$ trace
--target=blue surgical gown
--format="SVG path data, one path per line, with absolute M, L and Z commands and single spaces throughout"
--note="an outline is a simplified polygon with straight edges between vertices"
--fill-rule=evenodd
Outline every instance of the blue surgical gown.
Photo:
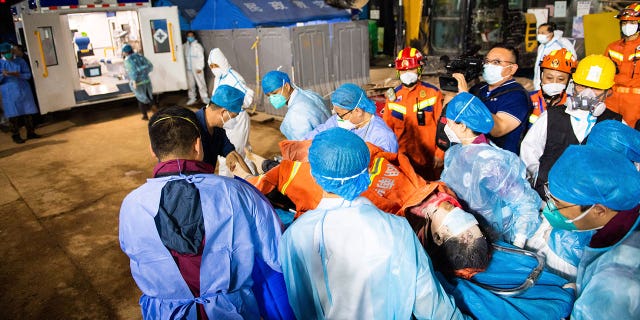
M 457 144 L 448 149 L 445 154 L 444 167 L 441 178 L 468 206 L 471 212 L 480 216 L 480 223 L 490 228 L 496 240 L 503 240 L 509 243 L 513 243 L 517 236 L 522 240 L 530 238 L 535 232 L 540 224 L 539 211 L 541 203 L 540 197 L 531 187 L 526 178 L 526 169 L 521 160 L 513 153 L 489 144 L 482 143 L 466 145 Z
M 610 247 L 600 248 L 587 247 L 578 268 L 577 284 L 578 296 L 571 315 L 571 319 L 640 319 L 640 217 L 635 223 L 633 227 L 622 240 Z
M 197 319 L 196 304 L 202 304 L 210 319 L 259 319 L 260 315 L 252 287 L 252 271 L 255 258 L 259 258 L 275 271 L 281 271 L 277 259 L 277 244 L 281 233 L 279 222 L 272 208 L 256 190 L 242 182 L 210 174 L 198 174 L 191 176 L 174 176 L 150 179 L 145 184 L 131 192 L 124 200 L 120 211 L 119 234 L 121 248 L 129 256 L 132 276 L 143 293 L 140 302 L 144 319 Z M 199 190 L 205 227 L 205 241 L 200 270 L 200 297 L 195 298 L 183 278 L 173 258 L 160 239 L 154 219 L 158 211 L 162 189 L 168 181 L 174 179 L 184 179 L 195 184 Z
M 10 118 L 18 116 L 38 113 L 38 109 L 35 103 L 32 91 L 28 82 L 32 75 L 28 66 L 24 59 L 20 58 L 16 58 L 12 60 L 0 59 L 0 90 L 2 97 L 2 105 L 4 109 L 4 113 L 5 117 Z M 3 71 L 20 73 L 19 77 L 13 76 L 7 76 L 3 75 Z
M 353 129 L 352 132 L 361 137 L 365 142 L 369 142 L 381 148 L 387 152 L 397 153 L 398 149 L 398 145 L 397 138 L 393 131 L 388 127 L 382 118 L 375 115 L 372 115 L 370 122 L 361 128 Z M 305 135 L 303 140 L 313 139 L 317 134 L 324 131 L 338 126 L 337 119 L 337 115 L 333 115 L 324 123 L 315 128 L 313 131 Z
M 127 57 L 124 62 L 124 66 L 130 81 L 130 87 L 135 96 L 138 101 L 144 104 L 148 104 L 152 103 L 153 94 L 152 85 L 148 74 L 153 70 L 153 64 L 145 57 L 137 53 L 133 53 Z
M 288 140 L 302 140 L 305 135 L 324 122 L 331 116 L 331 112 L 323 98 L 315 92 L 308 90 L 304 90 L 296 87 L 292 93 L 287 106 L 288 109 L 280 127 L 280 130 Z
M 297 319 L 411 319 L 412 314 L 419 319 L 460 319 L 464 317 L 456 307 L 452 298 L 447 295 L 434 275 L 431 263 L 406 220 L 379 210 L 367 198 L 359 197 L 352 202 L 339 198 L 324 198 L 315 210 L 308 211 L 294 222 L 281 237 L 279 258 L 285 279 L 289 300 Z
M 505 319 L 514 320 L 518 319 L 555 320 L 565 318 L 570 314 L 574 300 L 575 291 L 563 288 L 567 280 L 543 270 L 535 285 L 517 296 L 500 295 L 479 286 L 471 281 L 459 278 L 446 279 L 440 275 L 441 282 L 446 291 L 455 297 L 456 303 L 463 312 L 471 315 L 476 319 Z M 473 276 L 472 280 L 479 283 L 503 289 L 519 287 L 537 265 L 536 259 L 523 254 L 494 250 L 492 256 L 490 264 L 486 270 Z M 497 243 L 505 248 L 510 246 L 505 243 Z

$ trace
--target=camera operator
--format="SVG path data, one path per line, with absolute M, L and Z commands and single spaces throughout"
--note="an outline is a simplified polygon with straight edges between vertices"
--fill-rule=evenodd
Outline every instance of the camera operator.
M 436 147 L 435 140 L 437 123 L 442 110 L 442 93 L 437 87 L 420 80 L 423 64 L 423 55 L 415 48 L 407 47 L 400 51 L 395 61 L 395 66 L 402 84 L 388 94 L 383 116 L 384 121 L 394 132 L 397 137 L 399 146 L 398 153 L 404 153 L 409 159 L 413 168 L 417 174 L 429 181 L 438 180 L 443 164 L 444 152 Z
M 497 44 L 487 54 L 484 60 L 482 77 L 485 81 L 478 84 L 469 89 L 463 73 L 456 73 L 452 75 L 458 82 L 458 92 L 469 92 L 481 99 L 493 115 L 494 125 L 490 133 L 490 138 L 497 146 L 518 154 L 521 140 L 525 132 L 528 116 L 531 111 L 531 101 L 528 93 L 513 77 L 518 68 L 517 60 L 518 56 L 516 49 L 509 45 Z

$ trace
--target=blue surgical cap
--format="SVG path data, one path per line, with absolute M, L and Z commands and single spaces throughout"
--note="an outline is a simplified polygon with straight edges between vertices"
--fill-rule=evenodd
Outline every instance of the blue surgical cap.
M 446 108 L 446 118 L 450 119 L 456 122 L 464 123 L 467 127 L 476 132 L 485 133 L 489 133 L 495 124 L 491 113 L 480 99 L 467 92 L 460 92 L 449 102 Z
M 595 125 L 592 129 L 588 136 L 587 145 L 592 145 L 601 148 L 620 153 L 632 161 L 636 162 L 640 162 L 640 132 L 626 125 L 619 121 L 611 120 L 605 120 Z
M 365 91 L 357 85 L 352 83 L 345 83 L 336 89 L 331 95 L 331 100 L 332 104 L 343 109 L 350 110 L 357 108 L 359 108 L 368 113 L 375 114 L 376 110 L 376 106 L 366 95 Z
M 6 43 L 0 43 L 0 53 L 10 52 L 12 48 L 12 45 L 8 43 L 4 42 Z
M 130 44 L 126 44 L 122 47 L 122 51 L 125 53 L 129 53 L 133 52 L 133 49 L 131 45 Z
M 315 136 L 310 147 L 308 156 L 311 169 L 311 173 L 316 182 L 327 192 L 336 194 L 350 201 L 354 199 L 367 189 L 370 182 L 368 167 L 370 159 L 370 154 L 366 144 L 359 136 L 347 130 L 340 128 L 333 128 L 322 132 Z
M 586 205 L 601 204 L 613 210 L 630 210 L 640 203 L 640 174 L 629 160 L 619 153 L 588 145 L 573 145 L 568 147 L 555 163 L 551 169 L 548 176 L 549 190 L 554 197 L 569 203 L 579 205 Z
M 216 90 L 211 98 L 211 102 L 218 106 L 228 110 L 229 111 L 235 113 L 241 113 L 245 94 L 240 90 L 228 85 L 220 85 Z
M 286 83 L 290 83 L 289 76 L 285 73 L 277 70 L 273 70 L 264 75 L 261 83 L 263 91 L 266 94 L 270 93 L 282 87 Z

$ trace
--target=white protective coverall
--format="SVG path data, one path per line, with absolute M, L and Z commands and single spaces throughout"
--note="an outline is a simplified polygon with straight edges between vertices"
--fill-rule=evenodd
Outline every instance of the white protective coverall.
M 572 43 L 569 39 L 563 37 L 563 30 L 555 30 L 553 34 L 553 38 L 545 44 L 538 44 L 537 55 L 535 62 L 533 83 L 535 92 L 541 89 L 541 83 L 540 64 L 544 56 L 548 55 L 552 50 L 558 50 L 562 48 L 566 49 L 573 54 L 573 56 L 577 57 L 576 51 Z
M 452 298 L 445 293 L 434 273 L 431 263 L 406 219 L 386 213 L 378 209 L 366 198 L 359 197 L 350 202 L 342 198 L 324 198 L 315 210 L 308 211 L 294 222 L 282 236 L 279 247 L 279 255 L 290 303 L 297 319 L 412 319 L 412 314 L 418 319 L 461 319 L 465 317 L 455 305 Z
M 186 42 L 183 45 L 184 54 L 186 63 L 187 74 L 187 78 L 189 89 L 188 91 L 189 105 L 195 102 L 197 98 L 196 91 L 196 84 L 197 86 L 201 101 L 205 104 L 209 103 L 209 96 L 207 92 L 207 87 L 204 75 L 204 47 L 195 39 L 192 43 Z
M 232 69 L 227 59 L 219 48 L 215 48 L 211 50 L 208 59 L 208 65 L 217 64 L 218 68 L 211 68 L 215 78 L 212 92 L 212 96 L 218 86 L 225 84 L 238 89 L 244 92 L 245 96 L 242 108 L 243 110 L 237 117 L 225 122 L 224 127 L 228 138 L 234 146 L 236 151 L 243 157 L 248 165 L 252 163 L 246 156 L 245 148 L 252 149 L 249 143 L 250 117 L 244 109 L 249 108 L 253 101 L 254 91 L 247 86 L 245 80 L 239 73 Z M 226 165 L 226 159 L 219 156 L 218 161 L 219 165 L 218 170 L 218 174 L 231 177 L 234 175 Z

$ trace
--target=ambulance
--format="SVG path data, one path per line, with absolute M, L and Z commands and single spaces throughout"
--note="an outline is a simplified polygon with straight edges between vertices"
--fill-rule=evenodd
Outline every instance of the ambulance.
M 187 86 L 184 57 L 182 49 L 177 7 L 151 7 L 151 1 L 113 0 L 28 0 L 12 6 L 13 17 L 19 44 L 26 45 L 41 114 L 93 104 L 129 98 L 133 97 L 124 67 L 121 49 L 125 43 L 131 44 L 135 50 L 149 59 L 155 67 L 150 74 L 154 94 L 171 91 L 184 90 Z

